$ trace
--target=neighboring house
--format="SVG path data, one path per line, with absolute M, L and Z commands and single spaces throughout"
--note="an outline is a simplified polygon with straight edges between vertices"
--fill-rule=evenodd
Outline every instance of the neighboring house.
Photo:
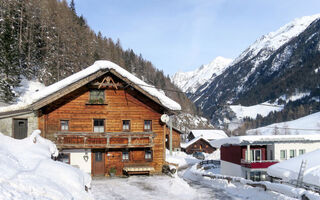
M 320 148 L 320 135 L 266 135 L 262 136 L 245 136 L 233 137 L 217 140 L 211 142 L 213 147 L 220 148 L 221 156 L 221 174 L 226 175 L 242 177 L 256 181 L 265 180 L 267 179 L 267 175 L 266 171 L 268 167 L 279 162 L 292 158 L 317 149 Z
M 173 151 L 180 151 L 181 149 L 180 145 L 181 141 L 181 135 L 184 133 L 178 129 L 174 127 L 172 127 L 172 147 Z M 166 138 L 166 147 L 169 151 L 170 146 L 169 148 L 170 142 L 169 143 L 170 134 L 170 130 L 168 126 L 167 125 Z
M 181 146 L 182 150 L 186 152 L 188 154 L 192 154 L 195 152 L 213 153 L 213 152 L 217 149 L 213 147 L 208 140 L 201 136 L 199 137 L 197 137 L 186 143 L 182 143 Z
M 91 66 L 37 92 L 28 100 L 28 104 L 20 104 L 0 109 L 0 125 L 2 133 L 17 138 L 23 138 L 30 134 L 35 128 L 42 131 L 42 136 L 55 142 L 61 153 L 59 158 L 67 163 L 76 166 L 93 175 L 107 175 L 109 171 L 116 171 L 117 176 L 126 173 L 161 173 L 162 166 L 165 162 L 165 125 L 159 121 L 162 114 L 173 114 L 175 110 L 181 110 L 180 105 L 175 102 L 153 87 L 147 84 L 119 66 L 109 61 L 98 61 Z
M 199 129 L 195 130 L 190 130 L 190 131 L 187 138 L 189 142 L 190 141 L 193 140 L 193 139 L 198 137 L 202 137 L 207 140 L 210 141 L 218 139 L 226 138 L 228 137 L 224 131 L 223 130 L 213 129 Z

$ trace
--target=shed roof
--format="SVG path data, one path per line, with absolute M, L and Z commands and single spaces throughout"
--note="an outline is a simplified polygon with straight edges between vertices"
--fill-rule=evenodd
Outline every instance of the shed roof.
M 196 142 L 201 139 L 202 139 L 208 143 L 209 145 L 213 147 L 209 141 L 203 137 L 202 136 L 198 136 L 200 137 L 197 137 L 189 141 L 190 142 L 182 143 L 180 144 L 181 148 L 185 149 L 186 148 L 192 144 Z
M 223 138 L 227 138 L 228 137 L 224 131 L 223 130 L 213 129 L 193 129 L 195 130 L 190 130 L 190 134 L 191 132 L 194 136 L 195 137 L 202 137 L 206 139 L 207 140 L 214 140 Z

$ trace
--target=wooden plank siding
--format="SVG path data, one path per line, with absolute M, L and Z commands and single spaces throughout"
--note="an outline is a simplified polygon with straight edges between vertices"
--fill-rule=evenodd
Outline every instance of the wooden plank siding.
M 69 120 L 69 132 L 85 132 L 83 133 L 93 132 L 93 119 L 105 119 L 105 132 L 122 132 L 122 120 L 130 120 L 130 132 L 144 132 L 144 120 L 152 120 L 152 131 L 154 134 L 152 151 L 153 153 L 153 161 L 149 164 L 154 167 L 156 173 L 161 173 L 162 167 L 164 163 L 164 138 L 163 125 L 160 121 L 160 117 L 165 110 L 155 102 L 130 86 L 116 89 L 112 88 L 107 88 L 105 91 L 105 104 L 101 105 L 92 105 L 88 104 L 90 93 L 90 85 L 87 84 L 60 98 L 48 105 L 42 108 L 39 113 L 39 128 L 43 132 L 45 137 L 54 141 L 54 134 L 60 131 L 60 120 Z M 138 138 L 133 138 L 131 143 L 144 142 L 148 143 L 146 138 L 136 139 Z M 118 143 L 127 139 L 121 138 L 117 139 L 110 139 L 110 143 Z M 114 76 L 112 77 L 116 82 L 122 81 Z
M 173 149 L 178 148 L 180 148 L 181 138 L 180 134 L 177 130 L 173 129 L 172 130 L 172 147 Z M 169 145 L 170 145 L 169 141 L 170 135 L 170 130 L 168 127 L 166 130 L 166 147 L 169 151 Z

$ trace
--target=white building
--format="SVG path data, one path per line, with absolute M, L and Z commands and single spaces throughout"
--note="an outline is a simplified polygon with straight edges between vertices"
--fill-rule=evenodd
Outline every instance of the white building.
M 221 174 L 242 177 L 258 181 L 266 179 L 266 171 L 268 167 L 279 162 L 313 151 L 320 148 L 320 135 L 267 135 L 262 136 L 245 136 L 233 137 L 217 140 L 211 142 L 213 147 L 220 148 L 221 156 Z

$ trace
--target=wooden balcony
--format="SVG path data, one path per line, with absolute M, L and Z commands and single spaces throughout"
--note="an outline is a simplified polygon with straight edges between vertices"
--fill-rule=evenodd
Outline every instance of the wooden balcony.
M 153 140 L 156 134 L 152 132 L 105 132 L 101 133 L 87 132 L 58 132 L 54 134 L 55 138 L 55 142 L 58 148 L 60 149 L 83 148 L 97 149 L 102 148 L 127 148 L 148 147 L 153 147 L 154 145 Z

